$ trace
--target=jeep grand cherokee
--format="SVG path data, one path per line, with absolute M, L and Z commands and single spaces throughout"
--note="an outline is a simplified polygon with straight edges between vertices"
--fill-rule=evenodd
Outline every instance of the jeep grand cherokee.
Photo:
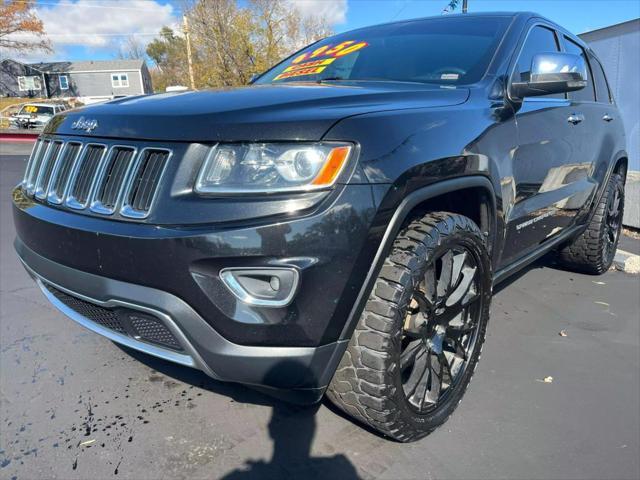
M 129 98 L 56 115 L 35 145 L 22 183 L 14 189 L 15 247 L 25 267 L 54 306 L 80 324 L 120 344 L 203 371 L 217 379 L 253 385 L 295 402 L 316 402 L 325 394 L 348 414 L 400 442 L 418 439 L 445 421 L 458 404 L 475 369 L 485 335 L 493 286 L 552 248 L 567 267 L 596 274 L 609 269 L 620 233 L 627 162 L 622 124 L 599 60 L 581 40 L 552 22 L 530 12 L 458 15 L 397 22 L 353 31 L 324 39 L 294 54 L 245 87 Z

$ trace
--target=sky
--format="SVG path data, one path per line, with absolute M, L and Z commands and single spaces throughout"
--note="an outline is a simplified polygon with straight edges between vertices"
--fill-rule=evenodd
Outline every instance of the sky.
M 133 34 L 144 43 L 151 41 L 163 25 L 177 27 L 180 21 L 182 0 L 36 0 L 36 7 L 55 50 L 53 54 L 36 53 L 19 59 L 24 61 L 87 60 L 113 59 L 118 49 L 118 44 L 129 35 Z M 575 33 L 581 33 L 640 17 L 640 0 L 469 0 L 469 12 L 492 11 L 534 11 L 547 17 Z M 320 13 L 326 15 L 336 32 L 343 32 L 354 28 L 397 20 L 441 15 L 449 0 L 287 0 L 296 5 L 303 15 L 312 15 Z

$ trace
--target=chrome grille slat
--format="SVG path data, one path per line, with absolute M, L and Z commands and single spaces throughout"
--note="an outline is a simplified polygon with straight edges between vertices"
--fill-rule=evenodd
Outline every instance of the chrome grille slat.
M 80 139 L 45 135 L 36 141 L 26 166 L 22 183 L 22 187 L 26 194 L 42 202 L 77 210 L 86 210 L 95 214 L 106 215 L 114 214 L 133 219 L 146 218 L 152 209 L 161 180 L 172 154 L 171 150 L 160 147 L 145 147 L 139 153 L 136 145 L 121 145 L 110 143 L 83 142 Z
M 43 140 L 39 138 L 34 144 L 26 166 L 22 184 L 23 187 L 26 188 L 30 174 L 31 174 L 34 164 L 34 159 L 38 154 L 39 150 L 42 146 Z
M 108 155 L 96 186 L 95 193 L 91 206 L 91 210 L 98 213 L 109 214 L 113 213 L 118 202 L 123 188 L 125 178 L 135 154 L 135 149 L 131 147 L 114 146 Z
M 66 193 L 66 187 L 69 181 L 76 160 L 82 149 L 82 144 L 75 142 L 68 142 L 63 148 L 59 160 L 56 165 L 50 182 L 49 191 L 47 198 L 49 203 L 58 204 L 62 203 Z
M 104 156 L 106 150 L 106 146 L 97 144 L 88 144 L 79 160 L 79 163 L 72 178 L 69 189 L 69 193 L 65 204 L 70 207 L 76 209 L 83 209 L 86 207 L 98 175 L 101 161 Z
M 170 151 L 163 149 L 149 148 L 142 151 L 139 158 L 130 181 L 125 197 L 124 205 L 120 213 L 124 216 L 134 218 L 145 218 L 148 214 L 152 206 L 163 173 L 171 155 Z
M 53 141 L 50 145 L 45 157 L 42 162 L 35 185 L 35 189 L 34 189 L 36 198 L 43 199 L 48 195 L 48 188 L 55 165 L 59 158 L 59 155 L 63 145 L 62 141 Z
M 25 187 L 28 195 L 33 195 L 35 188 L 35 184 L 44 158 L 46 154 L 51 142 L 48 140 L 43 140 L 42 142 L 30 163 L 30 164 Z

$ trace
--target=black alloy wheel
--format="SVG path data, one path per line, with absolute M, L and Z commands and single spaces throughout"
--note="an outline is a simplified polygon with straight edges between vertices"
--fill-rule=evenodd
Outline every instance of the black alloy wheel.
M 489 317 L 492 282 L 491 260 L 486 246 L 486 237 L 472 220 L 461 215 L 438 211 L 414 220 L 401 230 L 382 266 L 346 351 L 326 393 L 330 400 L 348 414 L 385 435 L 403 442 L 414 441 L 427 435 L 446 421 L 460 402 L 469 384 L 479 359 Z
M 425 413 L 436 408 L 457 386 L 466 368 L 476 343 L 479 324 L 479 314 L 478 303 L 481 299 L 479 292 L 480 287 L 476 278 L 478 268 L 472 253 L 463 247 L 454 247 L 433 258 L 427 266 L 423 281 L 415 289 L 403 328 L 402 351 L 400 358 L 400 366 L 403 390 L 407 400 L 419 413 Z
M 615 253 L 622 225 L 622 207 L 623 205 L 621 191 L 615 187 L 609 199 L 606 212 L 605 223 L 604 252 L 604 256 L 608 264 L 615 254 Z

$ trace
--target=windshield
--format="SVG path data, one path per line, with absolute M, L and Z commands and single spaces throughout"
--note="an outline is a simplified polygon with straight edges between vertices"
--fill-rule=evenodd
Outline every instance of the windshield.
M 28 114 L 49 115 L 53 116 L 54 112 L 53 107 L 44 106 L 30 105 L 26 105 L 21 108 L 20 114 Z
M 397 81 L 457 85 L 474 83 L 481 79 L 509 22 L 510 17 L 465 17 L 436 18 L 397 23 L 361 29 L 327 38 L 297 53 L 261 76 L 255 83 L 311 82 L 349 80 Z

